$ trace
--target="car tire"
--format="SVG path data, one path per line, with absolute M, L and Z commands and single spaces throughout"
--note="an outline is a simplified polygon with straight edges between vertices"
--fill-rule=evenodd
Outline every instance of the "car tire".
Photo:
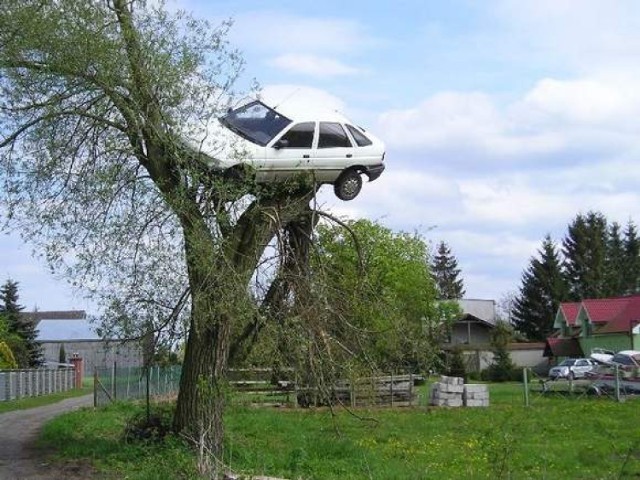
M 334 193 L 340 200 L 347 201 L 354 199 L 358 195 L 361 190 L 363 181 L 360 174 L 357 170 L 351 169 L 345 171 L 339 176 L 334 185 Z

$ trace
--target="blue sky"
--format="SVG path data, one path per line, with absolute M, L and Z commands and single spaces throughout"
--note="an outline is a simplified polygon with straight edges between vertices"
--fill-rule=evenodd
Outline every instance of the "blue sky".
M 392 228 L 420 232 L 433 241 L 446 240 L 459 259 L 469 298 L 500 298 L 505 292 L 517 290 L 522 271 L 547 232 L 559 241 L 569 221 L 578 213 L 596 208 L 618 222 L 640 221 L 640 170 L 638 166 L 640 114 L 640 1 L 559 0 L 340 2 L 181 1 L 168 3 L 171 8 L 183 8 L 215 21 L 230 17 L 236 21 L 229 38 L 243 53 L 247 63 L 244 83 L 255 77 L 266 91 L 295 91 L 300 100 L 330 103 L 387 142 L 387 172 L 352 202 L 337 202 L 328 186 L 321 191 L 320 203 L 337 214 L 378 220 Z M 30 309 L 36 304 L 42 309 L 86 308 L 86 303 L 29 256 L 30 249 L 13 236 L 0 239 L 3 274 L 22 282 L 22 302 Z

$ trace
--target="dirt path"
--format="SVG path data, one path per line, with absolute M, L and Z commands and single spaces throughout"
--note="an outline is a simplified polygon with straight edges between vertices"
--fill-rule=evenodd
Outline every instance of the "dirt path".
M 69 464 L 65 465 L 49 464 L 46 458 L 46 453 L 34 447 L 38 434 L 44 423 L 62 413 L 84 406 L 92 405 L 92 394 L 80 397 L 70 398 L 54 404 L 31 409 L 8 412 L 0 415 L 0 480 L 78 480 L 92 477 L 91 472 L 86 466 Z

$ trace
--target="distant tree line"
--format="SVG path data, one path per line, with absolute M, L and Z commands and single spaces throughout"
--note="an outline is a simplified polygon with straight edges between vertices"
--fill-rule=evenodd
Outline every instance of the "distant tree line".
M 591 211 L 585 214 L 578 214 L 569 224 L 560 248 L 550 235 L 546 235 L 536 256 L 532 257 L 527 268 L 523 273 L 520 288 L 513 303 L 511 317 L 515 328 L 529 340 L 542 341 L 552 333 L 554 320 L 560 303 L 570 301 L 577 302 L 587 298 L 603 298 L 627 295 L 640 292 L 640 241 L 636 225 L 630 219 L 623 228 L 618 222 L 609 222 L 602 213 Z
M 38 334 L 35 323 L 20 313 L 25 309 L 18 302 L 18 282 L 8 279 L 0 288 L 0 369 L 15 368 L 28 368 L 37 367 L 42 364 L 42 356 L 41 347 L 36 339 Z

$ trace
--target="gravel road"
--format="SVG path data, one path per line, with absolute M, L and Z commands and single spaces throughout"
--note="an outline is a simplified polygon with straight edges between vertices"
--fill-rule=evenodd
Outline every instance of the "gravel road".
M 95 478 L 92 471 L 88 466 L 81 464 L 66 464 L 50 463 L 45 452 L 35 447 L 39 431 L 46 422 L 59 414 L 84 406 L 91 406 L 93 395 L 87 395 L 80 397 L 70 398 L 57 403 L 36 408 L 9 412 L 0 415 L 0 480 L 77 480 L 91 478 Z

